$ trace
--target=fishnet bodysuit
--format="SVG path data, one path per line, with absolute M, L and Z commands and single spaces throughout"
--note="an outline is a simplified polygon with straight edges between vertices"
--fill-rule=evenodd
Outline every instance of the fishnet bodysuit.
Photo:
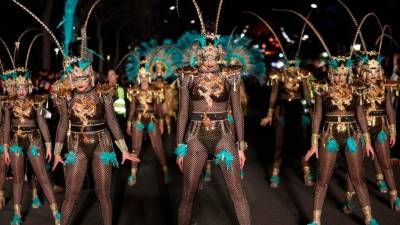
M 274 109 L 276 107 L 274 119 L 273 121 L 275 130 L 275 149 L 273 161 L 273 170 L 279 171 L 282 163 L 282 159 L 284 139 L 285 127 L 286 121 L 289 117 L 293 117 L 292 124 L 300 126 L 294 126 L 299 133 L 299 139 L 301 148 L 301 155 L 304 156 L 306 151 L 306 146 L 305 142 L 307 133 L 307 126 L 302 125 L 302 116 L 305 116 L 303 106 L 301 102 L 302 98 L 310 99 L 309 92 L 307 88 L 307 85 L 304 79 L 299 80 L 297 82 L 299 86 L 297 89 L 288 90 L 285 86 L 285 82 L 279 79 L 280 80 L 276 81 L 272 87 L 269 106 L 270 109 Z M 309 163 L 304 160 L 304 157 L 300 157 L 302 158 L 302 167 L 309 167 Z M 283 78 L 288 80 L 290 75 L 283 75 L 288 77 Z M 292 80 L 297 80 L 295 76 Z M 291 111 L 295 109 L 295 112 Z M 278 175 L 279 173 L 274 175 Z
M 383 95 L 384 95 L 384 101 L 380 102 L 376 102 L 376 105 L 372 108 L 370 103 L 364 100 L 365 111 L 367 115 L 376 111 L 385 111 L 386 116 L 382 116 L 373 118 L 371 115 L 370 120 L 375 120 L 373 124 L 368 124 L 368 130 L 371 136 L 371 144 L 373 145 L 376 156 L 374 162 L 377 174 L 383 174 L 386 181 L 391 191 L 397 191 L 396 185 L 390 159 L 391 157 L 390 152 L 389 139 L 381 141 L 378 140 L 378 135 L 382 130 L 387 134 L 389 134 L 388 124 L 396 124 L 395 118 L 395 114 L 392 103 L 392 95 L 390 91 L 386 91 Z M 347 191 L 350 193 L 354 192 L 354 189 L 350 179 L 347 179 Z
M 23 115 L 23 121 L 20 117 L 16 116 L 15 103 L 18 101 L 34 101 L 28 98 L 23 100 L 17 99 L 11 100 L 9 105 L 5 106 L 4 125 L 4 132 L 3 136 L 5 144 L 9 144 L 11 167 L 13 172 L 13 196 L 14 204 L 21 204 L 22 199 L 26 160 L 29 160 L 39 184 L 40 184 L 45 195 L 50 204 L 56 204 L 55 199 L 45 167 L 45 151 L 42 143 L 41 136 L 43 136 L 45 143 L 51 143 L 50 134 L 44 117 L 43 108 L 41 107 L 37 108 L 30 105 L 23 110 L 31 113 Z M 30 125 L 30 132 L 23 132 L 20 136 L 16 129 L 17 126 L 27 126 Z M 12 152 L 10 149 L 13 146 L 17 146 L 21 148 L 22 152 Z M 37 155 L 31 150 L 36 147 L 38 151 Z
M 161 107 L 161 103 L 158 99 L 157 93 L 153 93 L 153 95 L 151 98 L 151 102 L 142 105 L 138 99 L 141 91 L 139 87 L 135 87 L 135 91 L 136 93 L 131 96 L 129 120 L 132 121 L 132 147 L 135 152 L 135 154 L 139 155 L 141 154 L 144 132 L 144 130 L 136 129 L 137 123 L 140 122 L 148 128 L 148 126 L 152 121 L 156 126 L 153 132 L 147 129 L 151 142 L 154 152 L 160 164 L 163 168 L 167 167 L 165 152 L 163 146 L 159 125 L 157 118 L 163 118 L 163 115 Z M 138 163 L 132 161 L 132 170 L 137 171 Z M 143 114 L 143 109 L 149 109 L 145 117 Z M 138 118 L 142 116 L 146 118 Z M 150 86 L 151 89 L 155 87 Z M 149 90 L 152 91 L 152 89 Z
M 344 109 L 340 110 L 338 106 L 334 103 L 327 93 L 316 96 L 315 110 L 312 125 L 313 134 L 321 133 L 321 139 L 318 152 L 319 156 L 318 161 L 318 175 L 314 193 L 314 210 L 322 210 L 323 204 L 326 196 L 327 188 L 335 168 L 337 155 L 340 151 L 345 157 L 350 178 L 354 186 L 360 204 L 363 208 L 371 205 L 366 184 L 365 183 L 364 176 L 363 157 L 364 153 L 360 147 L 360 138 L 359 127 L 361 128 L 362 134 L 368 132 L 366 118 L 364 112 L 363 106 L 359 104 L 359 100 L 357 95 L 353 94 L 350 104 L 344 105 Z M 320 126 L 323 116 L 326 117 L 328 115 L 355 115 L 355 119 L 350 123 L 351 131 L 341 132 L 337 131 L 339 124 L 334 124 L 332 128 L 333 132 L 329 131 L 329 122 L 325 122 L 323 128 L 322 132 L 320 132 Z M 352 153 L 346 149 L 346 139 L 350 136 L 355 138 L 357 146 L 356 145 L 357 150 L 353 153 Z M 337 142 L 339 146 L 339 151 L 328 151 L 325 147 L 329 138 L 334 138 Z M 340 87 L 343 88 L 350 88 L 348 87 Z
M 191 217 L 193 202 L 197 191 L 201 174 L 210 152 L 217 154 L 224 149 L 229 151 L 234 157 L 232 171 L 226 169 L 222 162 L 220 166 L 227 187 L 233 202 L 239 224 L 246 225 L 250 225 L 250 212 L 246 197 L 241 182 L 237 147 L 235 144 L 235 138 L 227 120 L 219 121 L 212 121 L 216 129 L 207 130 L 203 122 L 191 120 L 187 137 L 188 153 L 184 160 L 183 173 L 184 185 L 182 198 L 179 211 L 179 225 L 189 225 Z M 199 95 L 200 83 L 207 75 L 193 68 L 187 68 L 177 72 L 181 75 L 180 82 L 181 86 L 179 92 L 179 111 L 177 125 L 177 144 L 184 143 L 184 139 L 189 115 L 193 112 L 227 112 L 229 99 L 231 100 L 231 109 L 234 117 L 237 139 L 239 141 L 244 141 L 244 125 L 243 116 L 241 108 L 239 88 L 240 77 L 234 81 L 230 78 L 240 76 L 238 72 L 235 75 L 229 74 L 233 77 L 223 79 L 224 86 L 224 90 L 220 97 L 213 97 L 213 103 L 211 108 L 207 109 L 207 100 Z M 210 76 L 223 76 L 223 73 L 216 71 Z M 193 111 L 188 111 L 190 107 Z
M 6 175 L 7 167 L 4 157 L 4 153 L 0 153 L 0 192 L 3 192 L 4 195 L 4 188 Z M 3 110 L 0 102 L 0 131 L 3 132 L 3 123 L 2 125 L 3 119 Z M 4 198 L 0 198 L 0 211 L 5 205 L 5 196 L 1 196 Z M 0 146 L 4 145 L 3 144 L 3 137 L 4 136 L 0 135 Z
M 56 143 L 63 143 L 66 135 L 68 136 L 67 141 L 68 152 L 75 152 L 75 162 L 69 164 L 65 166 L 65 172 L 66 192 L 62 207 L 62 216 L 61 225 L 72 224 L 73 215 L 82 186 L 86 176 L 88 167 L 90 162 L 95 184 L 95 191 L 100 203 L 102 220 L 104 225 L 112 225 L 112 206 L 110 194 L 112 170 L 112 163 L 106 164 L 100 159 L 103 152 L 113 152 L 113 147 L 111 137 L 106 128 L 95 132 L 71 132 L 70 136 L 67 133 L 69 127 L 69 123 L 79 125 L 83 124 L 72 109 L 76 101 L 79 97 L 92 98 L 96 107 L 95 114 L 87 117 L 91 121 L 96 121 L 96 123 L 105 123 L 111 131 L 116 140 L 123 139 L 123 135 L 120 129 L 114 113 L 112 102 L 112 93 L 104 94 L 100 94 L 92 87 L 88 92 L 79 92 L 75 91 L 70 102 L 63 98 L 57 100 L 58 108 L 60 112 L 60 121 L 57 130 Z

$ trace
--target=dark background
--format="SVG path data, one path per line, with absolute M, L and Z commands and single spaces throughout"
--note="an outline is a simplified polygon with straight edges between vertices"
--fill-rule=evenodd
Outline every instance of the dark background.
M 128 52 L 128 48 L 137 45 L 141 41 L 155 38 L 160 41 L 165 38 L 177 39 L 186 30 L 199 30 L 199 23 L 192 2 L 188 0 L 179 0 L 180 17 L 178 17 L 176 9 L 171 11 L 170 6 L 176 5 L 175 0 L 103 0 L 95 11 L 90 20 L 88 34 L 90 38 L 88 47 L 105 56 L 110 55 L 110 60 L 102 62 L 101 68 L 95 60 L 99 73 L 103 73 L 109 68 L 113 68 L 122 57 Z M 255 12 L 270 22 L 278 33 L 288 49 L 295 49 L 297 44 L 286 44 L 278 29 L 283 26 L 290 38 L 297 42 L 302 25 L 301 21 L 294 15 L 271 11 L 271 8 L 289 8 L 297 11 L 305 15 L 309 12 L 311 3 L 315 3 L 319 6 L 312 14 L 310 19 L 322 34 L 333 54 L 344 53 L 355 34 L 355 27 L 345 10 L 334 0 L 291 0 L 269 1 L 250 0 L 242 1 L 225 0 L 222 13 L 220 25 L 221 34 L 229 34 L 236 25 L 236 33 L 241 33 L 245 26 L 249 25 L 248 33 L 258 43 L 267 43 L 268 37 L 271 36 L 257 20 L 251 16 L 242 14 L 243 11 L 250 10 Z M 0 5 L 1 36 L 11 46 L 21 32 L 31 27 L 42 28 L 30 16 L 19 8 L 10 0 L 1 0 Z M 358 21 L 368 12 L 376 12 L 383 24 L 388 24 L 392 27 L 394 39 L 400 37 L 399 31 L 398 8 L 395 0 L 376 0 L 350 1 L 344 1 L 353 12 Z M 19 0 L 41 18 L 48 16 L 51 28 L 62 42 L 62 31 L 56 27 L 62 19 L 64 3 L 62 0 Z M 55 57 L 54 51 L 47 51 L 47 55 L 52 61 L 43 66 L 42 45 L 37 43 L 33 50 L 31 57 L 30 69 L 37 70 L 47 66 L 56 71 L 60 68 L 61 57 Z M 305 42 L 301 55 L 305 57 L 316 58 L 322 51 L 322 47 L 315 35 L 306 29 L 306 33 L 311 37 Z M 209 26 L 213 26 L 215 18 L 218 1 L 198 0 Z M 378 25 L 370 18 L 365 25 L 363 32 L 369 48 L 373 48 L 373 44 L 379 35 Z M 79 4 L 76 17 L 78 26 L 94 0 L 82 0 Z M 397 49 L 387 41 L 384 48 L 384 52 L 387 56 Z M 23 40 L 23 44 L 28 42 L 33 36 L 34 31 Z M 1 59 L 6 62 L 4 49 L 0 48 Z M 21 50 L 20 59 L 24 60 L 25 51 Z M 195 24 L 189 23 L 193 19 L 197 20 Z

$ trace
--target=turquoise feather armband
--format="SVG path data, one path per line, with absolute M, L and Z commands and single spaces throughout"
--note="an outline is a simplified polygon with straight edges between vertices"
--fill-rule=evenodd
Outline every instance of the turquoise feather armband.
M 188 144 L 179 144 L 176 149 L 175 152 L 175 153 L 177 156 L 178 157 L 184 157 L 188 154 L 187 145 Z

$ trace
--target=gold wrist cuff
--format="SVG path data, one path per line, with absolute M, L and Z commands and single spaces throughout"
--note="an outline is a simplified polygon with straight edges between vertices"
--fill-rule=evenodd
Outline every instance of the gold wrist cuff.
M 51 142 L 47 142 L 45 143 L 46 151 L 48 149 L 52 149 L 52 143 Z
M 130 128 L 132 127 L 132 122 L 133 121 L 129 120 L 127 122 L 127 127 Z
M 128 150 L 128 148 L 124 139 L 119 139 L 115 141 L 115 143 L 121 152 L 127 152 Z
M 366 220 L 371 220 L 373 218 L 372 215 L 370 206 L 366 206 L 362 208 L 362 211 L 364 216 Z
M 319 134 L 312 134 L 311 141 L 311 145 L 313 146 L 317 146 L 318 148 L 319 142 Z
M 313 210 L 313 218 L 314 222 L 320 221 L 322 211 L 320 210 Z
M 371 141 L 370 134 L 367 132 L 362 134 L 364 138 L 365 144 L 371 144 Z
M 0 199 L 2 199 L 6 196 L 4 196 L 4 191 L 2 190 L 0 190 Z
M 274 109 L 273 108 L 269 108 L 268 111 L 267 116 L 269 117 L 273 117 L 274 111 Z
M 238 150 L 241 151 L 246 151 L 248 147 L 248 146 L 247 142 L 243 141 L 239 141 L 241 142 L 238 142 Z
M 397 131 L 396 133 L 396 125 L 395 124 L 391 124 L 390 126 L 389 124 L 389 131 L 390 135 L 396 135 Z
M 54 149 L 54 154 L 56 155 L 60 155 L 62 151 L 63 147 L 64 144 L 62 143 L 57 143 L 56 141 Z

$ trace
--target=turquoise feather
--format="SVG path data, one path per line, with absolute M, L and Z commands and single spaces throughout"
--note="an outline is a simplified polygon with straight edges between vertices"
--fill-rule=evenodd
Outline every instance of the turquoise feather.
M 277 184 L 281 183 L 280 182 L 280 177 L 276 175 L 272 175 L 270 179 L 270 182 Z
M 10 220 L 11 225 L 18 225 L 22 224 L 22 219 L 19 215 L 14 213 L 11 222 Z
M 2 145 L 0 145 L 0 154 L 4 152 L 4 146 Z
M 376 221 L 378 220 L 372 219 L 369 221 L 369 225 L 378 225 L 380 224 Z
M 140 131 L 143 131 L 145 127 L 145 125 L 140 121 L 138 121 L 136 125 L 136 129 Z
M 309 124 L 310 126 L 311 121 L 310 117 L 306 115 L 303 115 L 302 118 L 302 126 L 307 127 Z
M 78 61 L 78 64 L 79 68 L 83 69 L 84 71 L 90 64 L 91 66 L 91 61 L 86 59 L 82 59 Z
M 357 152 L 357 144 L 354 138 L 352 137 L 348 137 L 346 140 L 347 149 L 350 153 L 354 153 Z
M 37 197 L 35 197 L 32 201 L 32 207 L 37 207 L 37 208 L 42 206 L 42 204 L 39 198 Z
M 69 152 L 65 154 L 64 162 L 66 166 L 69 165 L 75 164 L 76 162 L 76 153 L 73 151 L 69 151 Z
M 37 157 L 39 155 L 39 151 L 38 147 L 37 147 L 33 145 L 30 149 L 30 153 L 33 157 Z
M 381 130 L 377 136 L 377 139 L 379 143 L 383 143 L 383 142 L 387 141 L 388 138 L 386 133 L 382 130 L 382 132 Z
M 306 224 L 309 225 L 319 225 L 315 222 L 311 222 L 313 223 Z
M 101 153 L 100 158 L 102 163 L 107 166 L 111 164 L 115 167 L 117 167 L 118 169 L 119 165 L 118 160 L 117 160 L 115 152 L 109 152 L 105 151 Z
M 69 47 L 73 40 L 74 21 L 75 13 L 79 0 L 67 0 L 65 4 L 63 21 L 64 39 L 64 51 L 65 55 L 69 56 Z
M 134 182 L 132 181 L 136 180 L 136 176 L 134 175 L 130 175 L 128 178 L 128 182 Z
M 183 157 L 187 156 L 188 152 L 187 144 L 179 144 L 176 149 L 175 152 L 175 153 L 177 156 L 178 157 Z
M 227 120 L 230 124 L 234 124 L 234 119 L 232 115 L 230 113 L 229 115 L 228 113 Z
M 225 165 L 226 170 L 231 171 L 232 171 L 233 167 L 233 163 L 234 157 L 232 153 L 225 149 L 224 149 L 219 152 L 219 153 L 215 155 L 215 161 L 214 161 L 216 165 L 220 165 L 222 161 L 223 163 L 224 161 Z
M 24 155 L 21 147 L 17 145 L 13 145 L 10 147 L 10 151 L 15 154 L 20 154 L 22 156 Z
M 329 152 L 335 152 L 339 151 L 339 146 L 336 140 L 332 138 L 333 139 L 329 139 L 326 144 L 326 150 Z
M 151 122 L 149 123 L 147 128 L 149 133 L 151 133 L 155 131 L 156 130 L 156 126 L 154 122 Z
M 57 212 L 55 218 L 56 221 L 60 222 L 62 218 L 62 214 L 59 212 Z

